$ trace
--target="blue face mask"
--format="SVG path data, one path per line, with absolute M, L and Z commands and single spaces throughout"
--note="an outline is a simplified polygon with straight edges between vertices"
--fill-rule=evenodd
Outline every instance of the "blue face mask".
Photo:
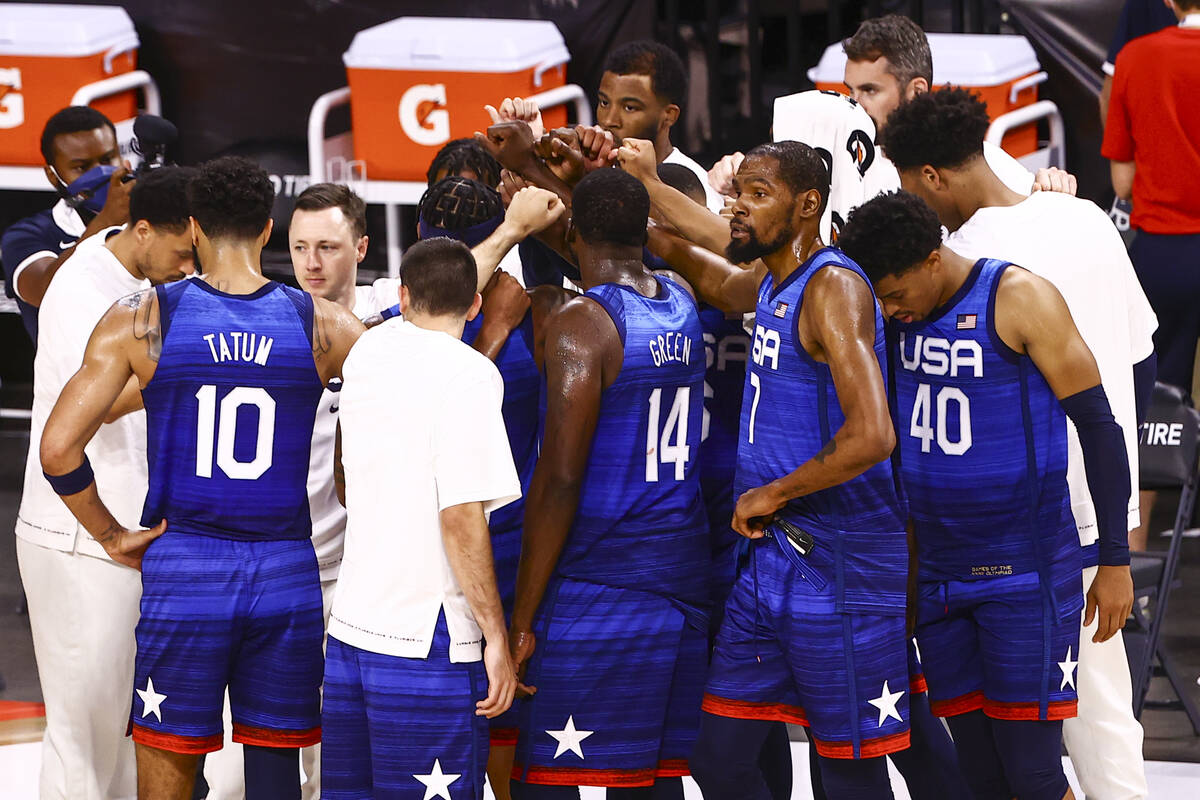
M 97 215 L 103 208 L 107 199 L 110 178 L 119 168 L 109 165 L 99 165 L 87 171 L 65 188 L 65 200 L 76 209 L 85 209 Z

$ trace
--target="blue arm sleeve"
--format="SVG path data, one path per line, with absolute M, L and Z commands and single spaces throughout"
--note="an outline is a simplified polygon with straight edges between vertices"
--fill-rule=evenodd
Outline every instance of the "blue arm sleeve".
M 1103 386 L 1098 385 L 1060 400 L 1062 407 L 1076 426 L 1083 454 L 1086 477 L 1096 513 L 1099 532 L 1099 564 L 1108 566 L 1130 564 L 1127 521 L 1130 490 L 1129 462 L 1122 430 L 1113 417 Z
M 1157 354 L 1153 352 L 1146 359 L 1133 365 L 1133 374 L 1136 417 L 1136 423 L 1140 427 L 1145 421 L 1153 391 L 1157 370 Z

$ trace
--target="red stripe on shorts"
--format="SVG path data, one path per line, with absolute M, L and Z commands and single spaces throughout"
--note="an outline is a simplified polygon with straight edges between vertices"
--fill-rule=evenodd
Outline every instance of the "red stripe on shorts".
M 669 777 L 681 777 L 686 775 L 690 775 L 690 768 L 687 759 L 667 759 L 665 760 L 660 760 L 656 772 L 656 777 L 660 778 Z
M 953 716 L 981 709 L 984 704 L 984 697 L 982 691 L 974 691 L 949 700 L 938 700 L 930 699 L 931 712 L 935 715 L 941 717 Z
M 1044 719 L 1048 721 L 1056 721 L 1075 717 L 1077 713 L 1077 701 L 1053 701 L 1048 704 L 1047 714 L 1044 718 L 1040 716 L 1040 704 L 1036 702 L 1004 702 L 994 701 L 985 698 L 982 708 L 987 716 L 995 719 L 1010 720 L 1035 720 Z
M 871 758 L 885 755 L 907 749 L 910 745 L 910 732 L 906 730 L 900 733 L 866 740 L 860 743 L 860 753 L 859 758 Z M 828 742 L 812 737 L 818 754 L 824 757 L 838 759 L 854 759 L 853 750 L 852 742 Z
M 519 728 L 492 728 L 489 733 L 490 746 L 500 747 L 515 746 L 518 740 L 519 732 Z
M 255 746 L 287 748 L 311 746 L 321 741 L 321 726 L 302 731 L 275 729 L 246 726 L 239 725 L 234 722 L 232 738 L 234 742 Z
M 637 787 L 652 786 L 656 778 L 657 768 L 651 768 L 632 770 L 531 767 L 527 770 L 518 762 L 513 769 L 511 779 L 531 784 L 571 786 Z
M 799 707 L 780 703 L 756 702 L 729 699 L 706 693 L 703 698 L 701 707 L 703 711 L 719 716 L 741 719 L 782 721 L 807 727 L 809 723 L 803 709 Z
M 135 743 L 161 750 L 183 754 L 203 754 L 221 749 L 223 745 L 223 735 L 219 733 L 213 735 L 201 737 L 190 737 L 157 731 L 134 724 L 132 728 L 132 737 Z

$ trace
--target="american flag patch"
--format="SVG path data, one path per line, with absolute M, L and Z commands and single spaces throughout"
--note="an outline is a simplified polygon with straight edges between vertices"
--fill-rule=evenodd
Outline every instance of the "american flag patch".
M 782 302 L 778 302 L 773 315 L 778 318 L 783 318 L 786 316 L 789 306 L 787 303 Z
M 968 330 L 975 329 L 977 324 L 977 314 L 959 314 L 957 317 L 957 321 L 956 328 L 959 330 Z

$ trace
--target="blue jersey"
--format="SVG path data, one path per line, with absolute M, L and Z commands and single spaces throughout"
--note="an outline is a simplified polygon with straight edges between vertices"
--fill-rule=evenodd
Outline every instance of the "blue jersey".
M 30 261 L 43 257 L 55 257 L 76 244 L 77 237 L 61 229 L 54 218 L 53 207 L 16 222 L 7 228 L 0 239 L 0 261 L 3 267 L 6 296 L 15 299 L 27 332 L 35 344 L 37 339 L 37 309 L 16 296 L 14 275 L 18 268 Z
M 737 446 L 743 388 L 751 341 L 742 324 L 741 314 L 732 320 L 722 310 L 701 304 L 700 317 L 705 345 L 706 365 L 704 389 L 704 410 L 699 467 L 701 488 L 708 516 L 714 562 L 714 580 L 725 589 L 732 583 L 735 564 L 733 550 L 742 538 L 731 529 L 731 522 L 735 501 L 733 486 L 737 460 Z
M 628 287 L 608 283 L 590 289 L 585 295 L 600 304 L 612 318 L 623 343 L 623 359 L 619 375 L 603 393 L 575 518 L 558 565 L 558 574 L 583 581 L 667 595 L 687 608 L 699 609 L 707 601 L 710 554 L 707 522 L 698 484 L 703 403 L 704 353 L 700 321 L 694 299 L 674 282 L 655 276 L 660 288 L 656 298 L 648 298 Z
M 871 286 L 859 267 L 839 250 L 822 248 L 777 286 L 768 272 L 759 290 L 751 356 L 742 404 L 736 482 L 737 494 L 766 484 L 792 472 L 815 456 L 832 438 L 845 421 L 828 365 L 815 361 L 804 348 L 797 329 L 806 286 L 819 270 L 831 266 L 852 270 Z M 791 500 L 778 514 L 803 528 L 814 525 L 832 532 L 887 533 L 904 537 L 905 516 L 897 494 L 890 461 L 883 461 L 847 482 Z M 875 310 L 875 352 L 885 379 L 887 371 L 885 333 L 881 314 Z
M 141 523 L 149 528 L 166 517 L 170 530 L 236 539 L 259 540 L 306 539 L 311 535 L 307 483 L 313 425 L 322 387 L 312 351 L 313 300 L 308 294 L 273 282 L 248 295 L 229 295 L 195 278 L 157 287 L 163 348 L 154 375 L 142 392 L 147 414 L 149 489 Z
M 522 488 L 522 497 L 491 513 L 489 525 L 492 530 L 507 530 L 521 527 L 524 509 L 524 497 L 528 490 L 539 449 L 541 375 L 534 359 L 532 313 L 527 313 L 523 321 L 511 333 L 495 359 L 495 364 L 503 379 L 504 391 L 502 414 L 515 464 Z M 480 331 L 483 319 L 482 315 L 478 315 L 466 324 L 462 338 L 465 343 L 472 344 Z
M 928 580 L 970 579 L 1030 572 L 1074 559 L 1073 571 L 1078 574 L 1080 554 L 1066 480 L 1067 453 L 1065 417 L 1059 402 L 1029 357 L 1012 351 L 997 336 L 993 316 L 996 288 L 1009 263 L 980 259 L 957 294 L 923 321 L 894 327 L 895 409 L 900 451 L 900 473 L 918 539 L 921 577 Z

